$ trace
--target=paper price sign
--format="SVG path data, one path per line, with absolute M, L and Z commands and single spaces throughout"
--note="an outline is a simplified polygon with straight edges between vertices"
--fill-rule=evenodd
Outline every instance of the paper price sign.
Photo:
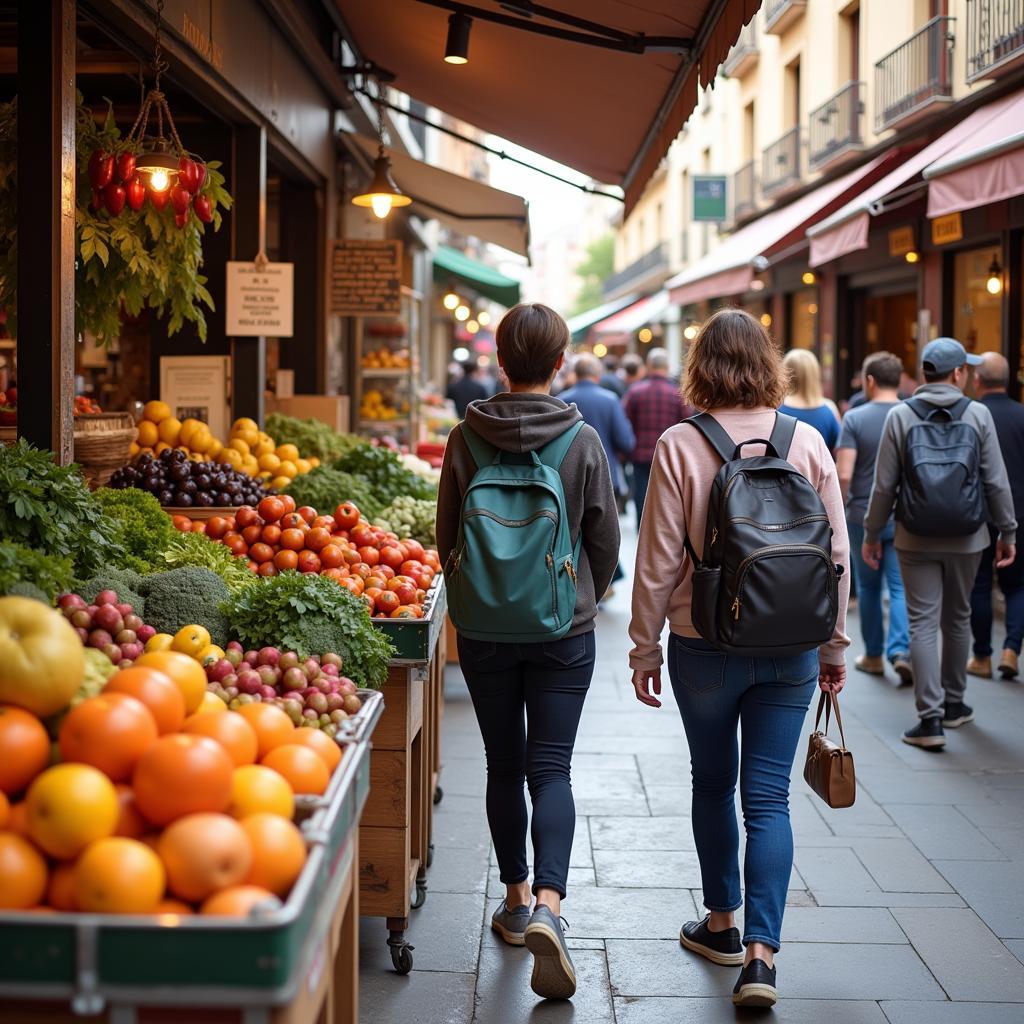
M 262 336 L 284 338 L 293 336 L 293 277 L 294 265 L 290 263 L 262 263 L 229 261 L 227 265 L 226 280 L 226 333 L 229 337 Z

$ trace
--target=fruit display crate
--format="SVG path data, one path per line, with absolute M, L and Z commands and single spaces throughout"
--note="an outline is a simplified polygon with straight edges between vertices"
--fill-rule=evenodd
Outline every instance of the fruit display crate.
M 371 622 L 390 639 L 396 649 L 396 653 L 392 663 L 406 664 L 430 662 L 439 634 L 444 627 L 447 610 L 447 598 L 443 575 L 438 574 L 427 594 L 423 619 L 394 619 L 374 617 Z
M 121 916 L 78 913 L 30 914 L 0 911 L 0 998 L 69 1002 L 74 1014 L 99 1014 L 106 1006 L 246 1007 L 245 1022 L 261 1020 L 258 1010 L 288 1005 L 295 999 L 310 963 L 319 955 L 357 848 L 357 824 L 369 786 L 369 742 L 352 743 L 340 766 L 331 799 L 301 826 L 309 848 L 306 865 L 281 908 L 262 916 L 243 919 L 177 915 Z M 337 833 L 338 841 L 330 847 L 326 841 L 329 832 Z M 0 1019 L 7 1019 L 0 1001 Z
M 236 506 L 214 506 L 204 507 L 200 506 L 180 507 L 162 506 L 165 513 L 172 517 L 180 515 L 185 516 L 194 521 L 205 521 L 215 517 L 226 517 L 236 515 L 240 508 Z

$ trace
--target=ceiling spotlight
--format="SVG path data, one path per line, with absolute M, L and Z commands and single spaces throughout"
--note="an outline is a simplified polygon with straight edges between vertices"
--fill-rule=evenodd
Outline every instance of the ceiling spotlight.
M 809 269 L 802 274 L 802 283 L 806 285 L 813 285 L 816 281 L 816 276 L 814 272 Z
M 999 295 L 1003 289 L 1002 272 L 1002 268 L 997 256 L 994 255 L 988 271 L 986 283 L 986 289 L 988 293 L 994 296 Z
M 470 316 L 470 308 L 464 304 L 459 304 L 453 313 L 457 321 L 464 322 L 468 320 Z
M 445 309 L 451 311 L 457 308 L 461 302 L 460 298 L 454 290 L 449 290 L 443 298 L 443 305 Z
M 468 63 L 469 36 L 472 25 L 472 18 L 467 14 L 456 12 L 449 15 L 448 30 L 444 56 L 444 61 L 449 64 L 460 65 Z
M 486 310 L 481 310 L 478 314 L 476 318 L 480 326 L 485 327 L 489 325 L 491 321 L 491 314 Z

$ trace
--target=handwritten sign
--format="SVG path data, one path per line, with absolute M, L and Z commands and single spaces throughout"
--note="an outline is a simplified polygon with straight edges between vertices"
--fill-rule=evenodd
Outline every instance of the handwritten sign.
M 226 277 L 226 334 L 230 337 L 263 336 L 285 338 L 293 336 L 293 277 L 294 265 L 290 263 L 261 263 L 228 261 Z
M 401 308 L 402 242 L 395 240 L 380 241 L 348 239 L 337 241 L 334 246 L 331 273 L 331 311 L 338 315 L 361 316 L 400 315 Z

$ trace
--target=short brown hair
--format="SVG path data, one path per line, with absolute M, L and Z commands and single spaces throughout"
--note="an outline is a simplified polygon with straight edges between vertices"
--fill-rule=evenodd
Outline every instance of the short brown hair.
M 701 410 L 739 406 L 750 408 L 764 407 L 777 408 L 786 395 L 786 381 L 778 348 L 760 322 L 745 311 L 734 308 L 720 309 L 704 323 L 689 349 L 683 380 L 683 393 L 689 403 Z
M 865 380 L 870 375 L 880 387 L 890 389 L 898 388 L 903 370 L 902 361 L 895 354 L 885 351 L 881 351 L 869 355 L 864 361 L 862 369 L 862 376 Z
M 510 382 L 519 385 L 533 386 L 547 383 L 552 377 L 559 359 L 569 346 L 570 338 L 567 324 L 559 314 L 545 304 L 518 304 L 507 311 L 499 323 L 495 335 L 497 351 L 503 368 Z

